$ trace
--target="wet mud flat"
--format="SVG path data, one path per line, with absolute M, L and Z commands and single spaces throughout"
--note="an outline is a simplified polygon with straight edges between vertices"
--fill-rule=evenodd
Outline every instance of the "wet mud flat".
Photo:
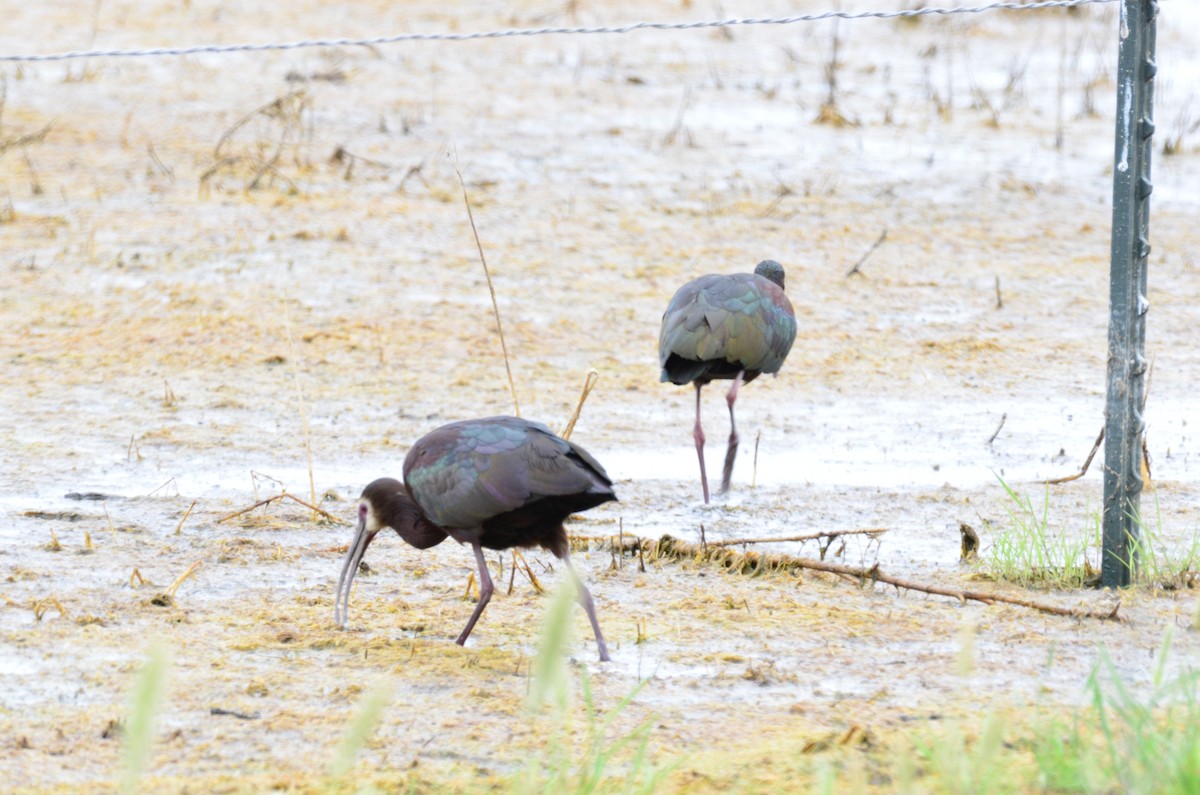
M 1043 479 L 1077 472 L 1103 422 L 1111 133 L 1111 11 L 1094 9 L 1052 19 L 1074 51 L 1028 45 L 1046 22 L 1017 15 L 839 26 L 841 124 L 819 124 L 832 27 L 619 37 L 268 53 L 252 56 L 48 64 L 7 71 L 2 141 L 50 127 L 42 138 L 0 158 L 0 344 L 5 362 L 0 408 L 0 745 L 0 776 L 16 791 L 109 791 L 116 776 L 130 681 L 155 642 L 171 655 L 150 777 L 157 791 L 316 789 L 358 700 L 383 682 L 393 694 L 358 768 L 419 789 L 473 788 L 506 779 L 544 751 L 547 725 L 524 706 L 547 598 L 496 554 L 498 592 L 464 650 L 451 643 L 468 614 L 469 552 L 450 543 L 422 553 L 380 536 L 353 593 L 348 631 L 333 627 L 333 587 L 350 528 L 284 499 L 226 518 L 283 488 L 348 523 L 363 483 L 398 469 L 410 442 L 441 422 L 512 411 L 488 298 L 449 152 L 457 153 L 495 283 L 524 416 L 563 426 L 589 368 L 601 377 L 572 436 L 609 468 L 621 499 L 572 522 L 578 566 L 591 587 L 615 660 L 599 665 L 582 613 L 573 614 L 572 672 L 588 671 L 598 705 L 612 705 L 650 677 L 612 729 L 619 734 L 650 720 L 656 758 L 683 760 L 673 786 L 686 790 L 771 789 L 795 758 L 859 735 L 886 746 L 938 721 L 1000 709 L 1073 707 L 1102 648 L 1134 687 L 1146 685 L 1165 627 L 1177 626 L 1174 668 L 1196 658 L 1192 592 L 1030 592 L 990 582 L 958 560 L 960 522 L 980 531 L 984 563 L 1009 514 L 1000 478 L 1041 504 Z M 698 273 L 748 269 L 767 255 L 785 264 L 800 331 L 783 373 L 746 386 L 738 405 L 743 442 L 731 494 L 703 507 L 691 440 L 692 392 L 658 383 L 654 349 L 660 312 L 676 286 Z M 1200 297 L 1197 140 L 1183 137 L 1180 153 L 1156 160 L 1148 410 L 1154 508 L 1165 543 L 1185 547 L 1200 523 L 1194 411 L 1200 359 L 1194 336 Z M 673 536 L 691 543 L 870 528 L 886 531 L 829 545 L 827 558 L 950 588 L 1001 589 L 1069 608 L 1120 609 L 1124 623 L 1055 617 L 1021 607 L 960 602 L 816 572 L 747 574 L 700 561 L 612 555 L 605 538 Z M 4 51 L 25 51 L 12 29 L 67 48 L 233 38 L 309 38 L 331 29 L 318 4 L 294 4 L 286 20 L 264 3 L 229 9 L 105 3 L 90 33 L 31 7 L 1 35 Z M 1178 79 L 1160 92 L 1160 129 L 1186 114 L 1185 78 L 1199 70 L 1194 26 L 1163 21 L 1160 68 Z M 1083 479 L 1048 490 L 1054 531 L 1084 532 L 1101 502 L 1098 460 Z M 468 27 L 444 11 L 358 3 L 334 28 Z M 711 9 L 646 6 L 577 10 L 579 24 L 711 14 Z M 532 25 L 567 11 L 520 6 L 481 12 L 471 29 Z M 721 454 L 728 420 L 719 387 L 703 403 L 712 471 Z M 561 579 L 549 555 L 528 555 L 532 571 L 549 588 Z M 817 542 L 754 545 L 764 552 L 819 557 Z M 1023 58 L 1029 65 L 1006 100 L 1003 85 Z M 957 668 L 968 638 L 974 649 L 971 671 Z M 1044 79 L 1062 68 L 1065 100 Z M 884 228 L 887 240 L 847 277 Z

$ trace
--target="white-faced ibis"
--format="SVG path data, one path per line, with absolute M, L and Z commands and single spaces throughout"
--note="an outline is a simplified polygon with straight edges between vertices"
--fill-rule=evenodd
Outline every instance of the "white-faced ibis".
M 661 381 L 680 385 L 692 383 L 696 390 L 696 417 L 693 435 L 699 460 L 704 502 L 710 502 L 703 450 L 705 440 L 700 417 L 701 387 L 716 379 L 732 379 L 733 383 L 726 397 L 730 415 L 731 428 L 722 477 L 721 492 L 728 491 L 739 440 L 734 417 L 734 408 L 740 384 L 750 382 L 763 373 L 778 373 L 795 339 L 796 323 L 792 307 L 784 291 L 784 269 L 777 261 L 763 260 L 752 273 L 701 276 L 687 283 L 676 292 L 663 315 L 659 346 Z
M 420 438 L 408 453 L 403 464 L 403 483 L 391 478 L 378 478 L 365 488 L 359 501 L 357 530 L 340 570 L 334 620 L 344 628 L 351 586 L 367 548 L 378 532 L 390 526 L 409 544 L 419 549 L 431 548 L 449 537 L 472 547 L 479 572 L 480 599 L 456 643 L 463 646 L 493 593 L 493 584 L 482 550 L 542 546 L 563 561 L 576 583 L 580 601 L 592 625 L 601 660 L 610 660 L 596 615 L 593 599 L 570 563 L 568 538 L 562 522 L 571 514 L 617 499 L 604 468 L 582 448 L 559 437 L 544 425 L 508 415 L 449 423 Z

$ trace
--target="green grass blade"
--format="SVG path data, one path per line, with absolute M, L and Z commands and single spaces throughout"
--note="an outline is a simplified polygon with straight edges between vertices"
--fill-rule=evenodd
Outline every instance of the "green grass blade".
M 384 710 L 391 698 L 392 688 L 386 685 L 380 685 L 366 694 L 360 699 L 355 714 L 347 725 L 346 730 L 329 766 L 329 783 L 330 789 L 348 775 L 353 767 L 357 756 L 367 742 L 372 732 L 379 721 Z
M 535 665 L 534 681 L 530 693 L 530 707 L 535 710 L 550 703 L 561 713 L 565 713 L 569 699 L 569 685 L 564 654 L 570 643 L 571 635 L 571 610 L 576 598 L 576 587 L 568 580 L 554 592 L 547 610 Z
M 153 737 L 153 724 L 163 696 L 167 671 L 169 665 L 166 651 L 156 643 L 151 649 L 134 683 L 128 718 L 125 725 L 122 772 L 118 791 L 123 795 L 130 795 L 137 791 L 138 782 L 148 765 Z

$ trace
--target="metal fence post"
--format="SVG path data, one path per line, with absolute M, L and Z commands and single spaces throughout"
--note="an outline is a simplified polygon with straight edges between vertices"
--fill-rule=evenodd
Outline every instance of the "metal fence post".
M 1128 585 L 1136 568 L 1142 486 L 1142 454 L 1145 425 L 1143 414 L 1147 364 L 1144 355 L 1148 255 L 1150 251 L 1148 235 L 1153 104 L 1157 0 L 1121 0 L 1111 243 L 1109 347 L 1107 371 L 1106 433 L 1104 474 L 1102 586 L 1117 587 Z

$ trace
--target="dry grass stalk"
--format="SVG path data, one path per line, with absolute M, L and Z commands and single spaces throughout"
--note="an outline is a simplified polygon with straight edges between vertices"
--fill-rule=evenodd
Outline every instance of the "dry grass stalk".
M 185 512 L 178 524 L 175 530 L 175 535 L 180 535 L 182 527 L 184 523 L 194 508 L 198 501 L 193 500 L 191 504 Z
M 315 504 L 317 500 L 316 495 L 310 425 L 307 412 L 294 342 L 294 338 L 291 329 L 289 306 L 284 302 L 284 325 L 289 347 L 289 356 L 297 395 L 298 405 L 300 411 L 310 486 L 310 501 Z
M 153 604 L 160 606 L 170 606 L 174 604 L 175 598 L 175 594 L 184 581 L 195 573 L 202 565 L 203 561 L 198 560 L 192 564 L 162 593 L 151 600 Z
M 141 455 L 139 446 L 137 445 L 135 435 L 131 435 L 127 451 L 127 461 L 134 460 L 141 462 L 143 460 L 143 456 Z
M 495 291 L 473 215 L 468 193 L 466 188 L 464 178 L 456 164 L 454 168 L 459 181 L 472 232 L 475 240 L 491 298 L 498 333 L 501 345 L 507 376 L 514 407 L 514 415 L 520 417 L 519 401 L 512 372 Z
M 519 561 L 521 567 L 535 590 L 539 595 L 545 593 L 545 588 L 541 585 L 539 581 L 532 571 L 528 563 L 520 552 L 514 549 L 514 568 L 516 568 L 516 561 Z
M 15 138 L 7 140 L 0 140 L 0 155 L 11 148 L 21 148 L 42 142 L 50 131 L 53 125 L 47 124 L 36 132 L 18 136 Z
M 47 612 L 51 609 L 56 610 L 64 619 L 68 616 L 67 612 L 56 597 L 51 596 L 34 602 L 32 606 L 36 621 L 41 621 Z
M 573 414 L 560 435 L 564 439 L 569 439 L 570 436 L 580 415 L 584 404 L 598 380 L 598 371 L 594 369 L 589 369 L 585 377 L 584 385 L 578 402 Z
M 251 176 L 244 184 L 244 190 L 250 191 L 260 187 L 265 178 L 276 179 L 286 184 L 289 190 L 296 190 L 295 182 L 281 172 L 281 164 L 288 150 L 294 151 L 303 138 L 306 115 L 311 103 L 306 91 L 301 89 L 280 96 L 242 117 L 221 135 L 213 151 L 213 164 L 198 178 L 202 195 L 208 191 L 210 179 L 223 170 L 233 169 L 242 164 L 249 164 Z M 259 128 L 251 131 L 250 139 L 239 146 L 242 129 L 248 129 L 252 126 Z

